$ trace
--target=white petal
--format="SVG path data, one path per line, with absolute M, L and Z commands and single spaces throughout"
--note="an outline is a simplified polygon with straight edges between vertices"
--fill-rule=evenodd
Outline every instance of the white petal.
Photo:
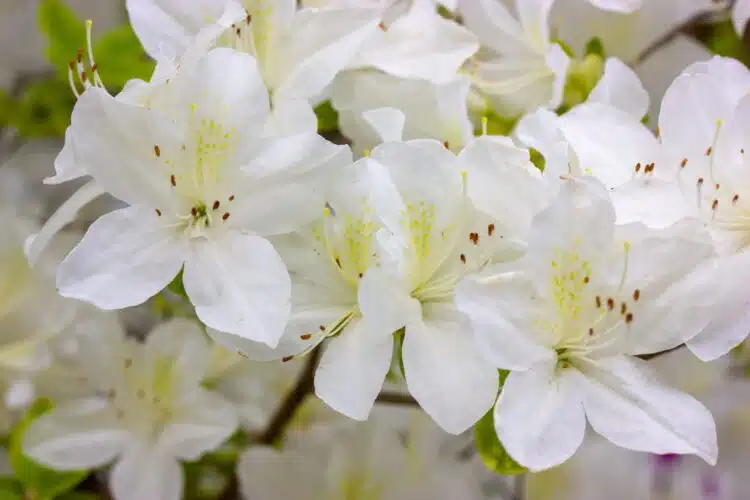
M 482 417 L 492 405 L 498 390 L 498 372 L 480 354 L 470 333 L 471 327 L 467 317 L 449 305 L 431 307 L 425 311 L 425 321 L 417 320 L 407 325 L 402 349 L 403 363 L 408 389 L 428 415 L 447 432 L 458 434 L 466 430 Z
M 498 437 L 510 455 L 519 463 L 535 472 L 561 464 L 573 455 L 583 442 L 586 428 L 586 423 L 580 387 L 580 374 L 571 368 L 555 374 L 555 362 L 541 363 L 529 371 L 511 372 L 505 382 L 494 410 L 494 422 Z
M 253 186 L 257 191 L 238 197 L 230 208 L 233 225 L 238 228 L 246 229 L 263 236 L 286 234 L 298 229 L 309 223 L 320 216 L 325 206 L 322 190 L 318 189 L 310 183 L 305 183 L 303 178 L 282 182 L 269 182 L 264 186 Z
M 61 205 L 57 209 L 47 220 L 39 232 L 29 237 L 25 244 L 25 253 L 30 263 L 34 265 L 37 260 L 52 242 L 53 238 L 65 227 L 76 219 L 80 210 L 89 203 L 105 193 L 94 181 L 90 181 L 82 186 Z
M 700 403 L 689 395 L 661 385 L 644 371 L 635 360 L 620 357 L 602 360 L 595 365 L 582 365 L 586 379 L 584 405 L 589 422 L 596 431 L 617 445 L 630 449 L 660 454 L 674 453 L 679 454 L 696 454 L 711 464 L 715 464 L 717 456 L 716 428 L 710 412 Z
M 206 375 L 211 355 L 210 347 L 202 326 L 198 322 L 186 318 L 176 317 L 160 323 L 151 330 L 146 338 L 147 354 L 156 364 L 161 359 L 174 359 L 174 368 L 180 372 L 180 380 L 188 387 L 198 387 Z
M 616 187 L 628 181 L 634 176 L 636 163 L 646 165 L 652 162 L 656 163 L 656 170 L 664 169 L 659 144 L 653 134 L 636 118 L 616 108 L 606 105 L 592 102 L 577 106 L 561 118 L 561 130 L 579 158 L 581 171 L 596 177 L 608 187 Z
M 288 271 L 275 249 L 266 239 L 250 234 L 229 231 L 210 240 L 193 242 L 190 253 L 185 263 L 183 280 L 186 291 L 196 309 L 196 313 L 203 323 L 212 328 L 241 336 L 273 346 L 277 344 L 289 317 L 291 286 Z
M 547 189 L 539 171 L 530 162 L 527 150 L 516 147 L 507 138 L 488 136 L 481 136 L 469 144 L 460 154 L 459 163 L 461 170 L 466 172 L 467 193 L 476 207 L 495 218 L 515 233 L 524 234 L 529 228 L 532 217 L 544 207 L 548 201 Z
M 140 304 L 163 289 L 174 277 L 182 266 L 187 250 L 187 245 L 180 235 L 161 225 L 161 219 L 153 210 L 135 206 L 112 212 L 101 217 L 90 226 L 84 237 L 59 266 L 56 285 L 63 296 L 84 300 L 104 309 L 118 309 Z
M 517 0 L 515 3 L 519 18 L 525 34 L 535 41 L 549 43 L 549 34 L 550 28 L 548 19 L 554 0 Z
M 750 1 L 746 0 L 736 0 L 732 9 L 731 15 L 733 24 L 738 35 L 743 36 L 748 20 L 750 20 Z
M 636 11 L 641 7 L 643 0 L 589 0 L 595 7 L 605 10 L 621 13 L 630 13 Z
M 750 277 L 750 251 L 728 257 L 724 257 L 718 262 L 718 266 L 712 273 L 716 282 L 713 292 L 716 296 L 716 308 L 712 313 L 713 319 L 705 329 L 697 336 L 687 343 L 688 348 L 702 360 L 707 361 L 719 358 L 744 341 L 750 332 L 750 297 L 747 293 L 746 286 Z
M 363 119 L 371 126 L 373 130 L 378 136 L 381 142 L 398 141 L 402 140 L 406 117 L 401 111 L 395 108 L 379 108 L 366 111 L 363 114 Z
M 340 335 L 329 340 L 315 374 L 315 391 L 317 396 L 333 409 L 355 420 L 366 420 L 390 367 L 393 348 L 392 336 L 371 331 L 363 321 L 353 321 Z
M 318 10 L 304 9 L 296 13 L 289 30 L 293 35 L 288 38 L 288 46 L 283 48 L 278 56 L 283 65 L 269 84 L 274 90 L 274 97 L 280 99 L 296 97 L 309 99 L 318 96 L 324 89 L 355 55 L 361 45 L 377 28 L 378 17 L 376 9 L 324 9 Z
M 650 227 L 663 228 L 674 224 L 685 218 L 694 217 L 699 215 L 694 203 L 685 197 L 680 185 L 675 181 L 664 180 L 647 176 L 640 176 L 617 187 L 611 193 L 612 201 L 616 210 L 618 224 L 624 224 L 640 222 Z
M 597 102 L 608 104 L 629 114 L 637 120 L 641 120 L 647 114 L 649 107 L 649 95 L 644 88 L 635 72 L 617 58 L 608 58 L 605 64 L 604 74 L 589 95 L 587 102 Z
M 83 165 L 78 160 L 76 152 L 75 139 L 75 135 L 72 127 L 68 127 L 65 134 L 65 142 L 63 148 L 55 160 L 54 165 L 55 171 L 55 175 L 44 179 L 44 184 L 57 184 L 78 178 L 84 176 L 88 173 Z
M 123 455 L 111 470 L 109 483 L 115 500 L 127 500 L 136 498 L 140 500 L 178 500 L 182 499 L 183 481 L 183 474 L 180 465 L 175 458 L 145 444 L 134 443 Z
M 424 9 L 414 6 L 410 12 L 390 24 L 385 31 L 376 32 L 349 67 L 354 68 L 374 68 L 397 77 L 427 80 L 434 83 L 443 83 L 453 78 L 463 63 L 478 50 L 479 44 L 475 36 L 464 27 L 437 14 L 433 8 Z
M 465 24 L 471 31 L 477 35 L 482 44 L 502 54 L 512 54 L 525 53 L 527 56 L 531 48 L 524 39 L 521 25 L 512 15 L 502 2 L 491 0 L 459 0 L 459 9 Z
M 498 277 L 493 278 L 467 277 L 456 288 L 456 305 L 469 317 L 478 347 L 483 356 L 499 368 L 515 370 L 526 369 L 541 361 L 553 359 L 553 353 L 537 343 L 524 327 L 529 318 L 534 316 L 534 291 L 528 282 Z
M 158 438 L 158 448 L 169 452 L 169 454 L 183 460 L 196 460 L 205 453 L 216 449 L 233 434 L 238 425 L 238 415 L 236 409 L 227 401 L 219 395 L 206 391 L 200 391 L 191 396 L 188 400 L 184 401 L 185 411 L 173 416 L 164 428 Z
M 127 0 L 126 4 L 131 24 L 139 39 L 148 53 L 155 59 L 167 58 L 171 59 L 180 56 L 198 33 L 202 27 L 219 19 L 228 1 L 224 0 L 200 0 L 192 2 L 183 2 L 172 0 Z
M 404 283 L 388 274 L 385 270 L 377 268 L 371 268 L 365 274 L 359 285 L 358 300 L 362 316 L 372 331 L 385 336 L 391 334 L 411 321 L 421 316 L 421 307 L 418 301 L 410 296 L 406 290 Z
M 121 429 L 113 411 L 98 401 L 86 401 L 81 400 L 59 405 L 54 411 L 35 420 L 24 436 L 24 452 L 35 460 L 50 467 L 62 470 L 94 468 L 107 464 L 123 450 L 129 438 L 128 433 Z
M 172 188 L 170 181 L 170 168 L 162 162 L 169 155 L 180 151 L 183 134 L 181 126 L 154 110 L 117 101 L 104 90 L 92 87 L 79 98 L 72 115 L 72 123 L 77 159 L 102 188 L 116 197 L 131 204 L 145 204 L 166 212 L 174 207 Z M 155 153 L 155 145 L 159 148 L 164 157 L 160 159 Z

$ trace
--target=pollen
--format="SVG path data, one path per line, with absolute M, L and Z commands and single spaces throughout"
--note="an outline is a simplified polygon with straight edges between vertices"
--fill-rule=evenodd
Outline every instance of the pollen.
M 213 204 L 212 208 L 214 211 L 219 209 L 220 205 L 220 201 L 219 200 L 215 200 Z
M 635 171 L 636 173 L 640 172 L 642 165 L 639 161 L 635 166 Z
M 589 276 L 585 276 L 583 279 L 583 283 L 586 284 L 588 284 L 590 282 L 590 278 Z
M 625 316 L 625 320 L 626 324 L 628 324 L 632 323 L 633 319 L 634 319 L 633 314 L 629 312 Z
M 324 325 L 319 325 L 319 327 L 320 331 L 325 332 L 326 330 L 326 326 Z
M 233 202 L 235 198 L 235 195 L 230 195 L 228 199 L 231 203 L 232 200 Z
M 472 243 L 476 245 L 479 243 L 479 234 L 475 232 L 473 232 L 469 234 L 469 238 Z
M 310 333 L 306 334 L 300 335 L 300 339 L 303 340 L 308 340 L 312 338 L 312 334 L 308 334 Z
M 162 215 L 162 213 L 160 209 L 156 208 L 155 211 L 157 215 L 157 216 L 161 217 Z
M 155 145 L 154 148 L 154 154 L 157 156 L 155 157 L 160 157 L 161 155 L 161 150 L 159 145 Z
M 488 235 L 488 236 L 492 236 L 495 230 L 495 225 L 493 224 L 489 224 L 487 229 Z
M 680 167 L 683 168 L 685 168 L 688 162 L 688 160 L 687 158 L 683 158 L 680 163 Z
M 732 199 L 732 203 L 735 204 L 736 204 L 739 199 L 739 195 L 735 193 Z
M 173 173 L 170 177 L 170 182 L 173 187 L 177 186 L 176 185 L 176 177 Z
M 465 254 L 460 254 L 460 258 L 461 262 L 465 264 L 466 262 L 466 258 Z
M 227 212 L 222 215 L 222 220 L 225 221 L 229 219 L 231 213 Z
M 639 289 L 635 289 L 633 293 L 633 299 L 634 301 L 638 301 L 640 297 L 640 291 Z
M 716 210 L 718 206 L 719 201 L 717 200 L 719 199 L 714 199 L 711 206 L 712 210 Z
M 608 297 L 610 298 L 607 298 L 607 306 L 608 310 L 612 311 L 613 310 L 615 306 L 615 302 L 613 298 L 612 297 Z
M 705 154 L 706 156 L 710 156 L 711 155 L 713 151 L 712 146 L 710 146 L 706 149 Z

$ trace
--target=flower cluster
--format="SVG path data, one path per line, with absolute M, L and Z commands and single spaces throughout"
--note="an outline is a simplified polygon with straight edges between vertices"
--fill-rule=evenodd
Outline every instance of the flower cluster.
M 723 8 L 716 3 L 622 0 L 457 0 L 297 2 L 293 0 L 127 0 L 132 27 L 158 66 L 150 81 L 133 80 L 114 96 L 106 88 L 90 50 L 71 64 L 70 81 L 78 98 L 51 185 L 86 177 L 87 182 L 14 253 L 0 284 L 2 323 L 25 306 L 16 283 L 41 270 L 59 232 L 93 199 L 106 194 L 122 202 L 120 207 L 98 218 L 56 268 L 57 295 L 44 288 L 46 307 L 61 310 L 25 327 L 48 336 L 65 329 L 78 308 L 98 317 L 95 326 L 51 346 L 53 361 L 35 375 L 37 391 L 55 400 L 57 408 L 32 423 L 23 441 L 27 455 L 55 469 L 95 468 L 111 463 L 110 483 L 115 499 L 177 500 L 182 490 L 180 463 L 221 447 L 238 428 L 258 428 L 274 413 L 269 390 L 283 392 L 303 358 L 309 360 L 309 384 L 328 407 L 354 420 L 367 420 L 386 383 L 398 382 L 434 422 L 449 434 L 462 434 L 487 416 L 505 453 L 520 467 L 536 472 L 559 465 L 574 456 L 589 428 L 620 447 L 660 454 L 694 454 L 713 464 L 719 454 L 713 416 L 698 400 L 655 377 L 646 360 L 683 345 L 704 362 L 721 358 L 750 333 L 750 159 L 750 71 L 733 59 L 716 57 L 687 66 L 655 103 L 636 72 L 644 46 L 691 15 Z M 313 428 L 309 442 L 290 444 L 289 452 L 251 446 L 239 462 L 240 487 L 248 498 L 415 498 L 415 485 L 386 480 L 391 469 L 407 468 L 408 446 L 374 424 L 362 434 Z M 138 342 L 105 312 L 147 303 L 170 301 L 171 318 Z M 26 328 L 0 350 L 0 366 L 25 367 Z M 420 496 L 465 498 L 471 484 L 450 493 L 442 483 L 419 482 Z M 296 426 L 333 418 L 317 406 L 297 415 Z M 279 466 L 308 481 L 302 490 L 274 473 Z M 319 134 L 323 111 L 336 114 L 335 133 Z M 747 21 L 747 2 L 735 2 L 736 27 Z M 335 481 L 328 476 L 320 457 L 331 456 Z M 32 268 L 16 264 L 23 245 Z M 276 428 L 259 442 L 278 445 Z M 255 365 L 245 359 L 285 363 Z

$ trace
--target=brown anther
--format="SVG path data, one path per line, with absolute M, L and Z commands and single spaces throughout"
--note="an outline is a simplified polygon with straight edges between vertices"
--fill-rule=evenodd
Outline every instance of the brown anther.
M 96 73 L 98 70 L 98 64 L 95 64 L 91 66 L 91 69 L 92 73 Z
M 84 71 L 80 73 L 80 77 L 83 82 L 84 80 L 84 82 L 88 80 L 87 73 Z
M 233 201 L 234 201 L 235 197 L 234 195 L 230 195 L 228 199 L 230 202 Z
M 197 217 L 198 213 L 197 209 L 198 208 L 195 207 L 191 208 L 191 214 L 193 217 Z
M 600 296 L 596 296 L 596 306 L 597 308 L 601 308 L 602 304 L 601 298 Z
M 76 59 L 78 63 L 81 63 L 83 60 L 83 50 L 82 48 L 78 48 L 77 50 L 77 54 Z
M 638 173 L 640 171 L 641 167 L 642 166 L 640 162 L 638 162 L 635 166 L 635 172 Z
M 487 229 L 488 235 L 488 236 L 492 236 L 495 230 L 495 225 L 493 224 L 489 224 Z
M 320 331 L 325 332 L 326 330 L 326 326 L 324 325 L 319 325 L 319 327 Z
M 640 297 L 640 291 L 639 289 L 635 289 L 632 296 L 634 301 L 638 301 Z
M 594 330 L 593 328 L 589 328 L 588 332 L 589 336 L 593 336 L 594 334 Z
M 716 210 L 718 206 L 719 201 L 717 200 L 719 199 L 714 199 L 711 206 L 712 210 Z
M 285 363 L 293 359 L 294 356 L 286 356 L 281 359 L 282 362 Z
M 740 148 L 740 154 L 743 154 L 744 156 L 745 152 L 744 148 L 743 147 L 741 150 Z
M 227 212 L 222 215 L 222 220 L 225 221 L 229 219 L 231 213 Z
M 479 234 L 475 232 L 473 232 L 469 234 L 469 238 L 472 243 L 476 245 L 479 241 Z
M 155 145 L 154 148 L 154 154 L 157 156 L 155 157 L 160 157 L 161 155 L 161 150 L 159 145 Z
M 363 277 L 363 273 L 359 272 L 361 273 L 358 273 L 358 277 L 361 279 Z
M 170 177 L 170 182 L 173 187 L 176 186 L 176 178 L 174 174 L 173 173 Z
M 158 216 L 162 216 L 162 213 L 160 209 L 156 208 L 155 211 L 157 215 Z
M 220 202 L 219 200 L 215 200 L 212 207 L 213 210 L 218 210 L 218 209 L 220 206 Z
M 705 154 L 706 156 L 710 156 L 711 155 L 713 150 L 711 145 L 706 149 Z
M 701 177 L 697 179 L 697 184 L 698 186 L 702 186 L 704 182 L 704 179 Z
M 465 254 L 460 254 L 460 258 L 461 262 L 465 264 L 466 262 L 466 258 Z
M 627 311 L 627 305 L 624 301 L 623 303 L 622 301 L 620 311 L 621 315 L 624 315 Z
M 660 138 L 660 129 L 657 125 L 655 132 L 655 134 L 656 138 Z
M 242 31 L 241 28 L 236 28 L 235 32 L 237 36 L 241 36 Z
M 387 28 L 383 22 L 382 21 L 378 23 L 378 27 L 383 31 L 387 31 Z
M 586 284 L 588 284 L 590 282 L 590 278 L 589 276 L 585 276 L 583 279 L 583 283 Z
M 336 265 L 340 268 L 342 268 L 342 265 L 339 257 L 336 257 L 335 260 Z
M 609 297 L 608 299 L 607 297 L 607 307 L 609 311 L 613 310 L 615 306 L 615 302 L 613 298 Z
M 625 320 L 626 324 L 628 324 L 632 323 L 633 319 L 633 314 L 629 312 L 625 316 Z
M 252 15 L 249 13 L 248 13 L 245 20 L 247 25 L 251 24 L 252 20 Z
M 732 199 L 732 203 L 735 204 L 736 204 L 739 198 L 739 195 L 735 193 Z
M 308 334 L 310 333 L 306 334 L 300 335 L 300 339 L 304 340 L 308 340 L 312 338 L 312 334 Z
M 720 184 L 718 183 L 715 184 L 715 189 L 718 190 L 720 189 Z
M 684 157 L 680 163 L 680 167 L 684 169 L 687 164 L 688 160 L 689 159 L 685 158 Z

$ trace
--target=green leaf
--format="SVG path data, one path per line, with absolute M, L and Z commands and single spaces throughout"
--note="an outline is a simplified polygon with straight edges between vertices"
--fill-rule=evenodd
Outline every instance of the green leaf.
M 167 287 L 169 291 L 183 298 L 187 298 L 187 294 L 184 287 L 183 280 L 183 270 L 181 269 L 180 271 L 170 283 Z
M 69 63 L 76 55 L 78 50 L 85 47 L 86 32 L 85 24 L 63 0 L 42 0 L 38 10 L 38 22 L 40 30 L 46 37 L 46 55 L 48 59 L 58 70 L 63 78 L 67 75 Z
M 13 477 L 0 477 L 0 500 L 23 500 L 24 496 L 24 489 L 20 482 Z
M 530 161 L 538 169 L 543 172 L 546 165 L 546 160 L 542 153 L 534 148 L 529 148 Z
M 155 68 L 155 62 L 147 56 L 134 32 L 128 23 L 104 34 L 94 45 L 94 51 L 101 78 L 108 87 L 119 89 L 123 87 L 128 80 L 136 78 L 145 80 L 150 78 Z
M 21 483 L 29 496 L 42 500 L 52 499 L 71 490 L 88 476 L 87 470 L 64 471 L 56 471 L 40 465 L 24 455 L 22 448 L 24 433 L 35 419 L 52 409 L 52 403 L 47 400 L 41 399 L 33 404 L 26 413 L 21 421 L 15 426 L 10 435 L 9 452 L 11 466 L 15 472 L 17 478 Z
M 511 458 L 498 438 L 494 427 L 493 408 L 476 424 L 474 429 L 475 445 L 478 453 L 483 462 L 488 469 L 496 473 L 506 475 L 516 475 L 526 473 L 527 469 L 516 462 Z
M 24 90 L 22 95 L 15 101 L 10 101 L 8 123 L 16 128 L 21 135 L 27 137 L 63 137 L 70 122 L 70 116 L 75 103 L 75 99 L 66 83 L 55 79 L 49 79 L 28 85 Z
M 325 101 L 317 106 L 314 110 L 318 121 L 318 132 L 320 133 L 336 131 L 338 128 L 338 121 L 339 117 L 337 112 L 331 105 L 330 101 Z

